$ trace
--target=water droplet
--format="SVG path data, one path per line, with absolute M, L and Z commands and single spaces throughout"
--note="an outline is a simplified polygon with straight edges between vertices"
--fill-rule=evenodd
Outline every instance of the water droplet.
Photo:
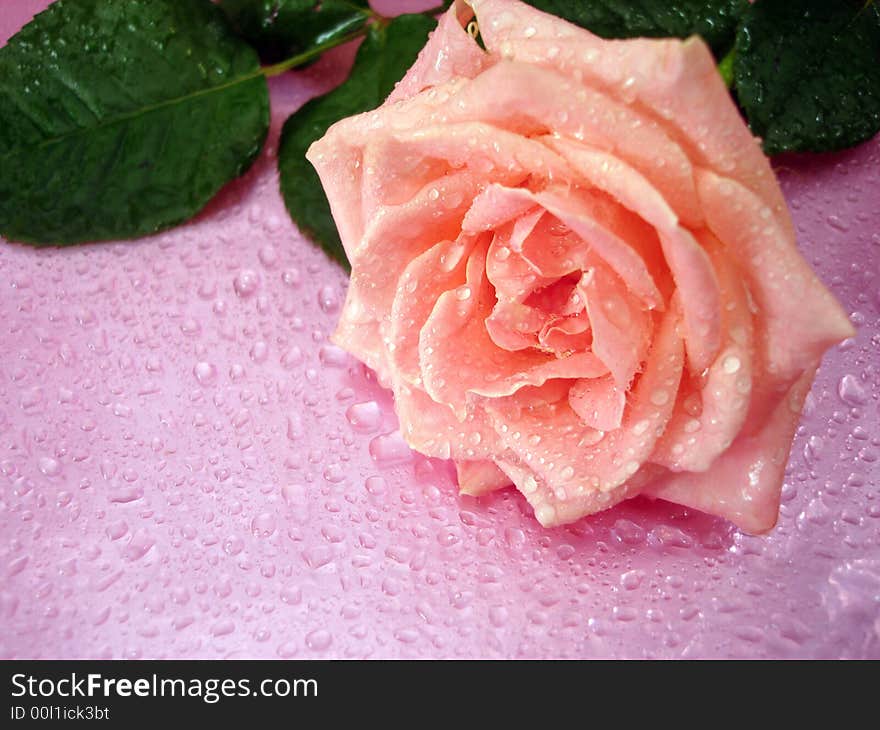
M 139 560 L 145 556 L 155 544 L 155 540 L 145 529 L 141 528 L 136 531 L 132 537 L 131 541 L 127 544 L 123 550 L 122 555 L 125 560 L 132 562 Z
M 657 406 L 662 406 L 666 404 L 669 400 L 669 394 L 667 390 L 658 389 L 653 392 L 650 397 L 651 403 Z
M 211 363 L 203 361 L 199 361 L 193 368 L 193 373 L 199 383 L 206 386 L 213 385 L 217 379 L 217 368 Z
M 278 254 L 276 248 L 271 244 L 266 244 L 259 249 L 258 256 L 262 265 L 268 269 L 272 268 L 277 264 L 278 258 Z
M 303 351 L 297 346 L 293 346 L 285 352 L 281 359 L 282 366 L 286 369 L 290 369 L 303 362 Z
M 289 605 L 297 605 L 301 603 L 302 599 L 302 591 L 299 585 L 286 585 L 281 589 L 280 596 L 283 602 Z
M 237 534 L 226 538 L 223 542 L 223 549 L 225 553 L 231 556 L 235 556 L 242 552 L 244 545 L 243 541 Z
M 625 572 L 620 577 L 621 586 L 627 590 L 634 590 L 640 587 L 645 577 L 644 571 L 635 569 Z
M 253 362 L 259 364 L 265 362 L 268 356 L 268 345 L 263 341 L 261 340 L 254 343 L 249 352 L 250 357 Z
M 242 269 L 236 276 L 233 281 L 233 286 L 234 290 L 239 297 L 244 298 L 249 297 L 255 293 L 259 286 L 260 282 L 259 274 L 255 271 L 251 269 Z
M 282 274 L 282 282 L 289 287 L 296 287 L 300 285 L 301 281 L 301 275 L 298 269 L 292 268 L 285 270 Z
M 291 640 L 292 641 L 287 641 L 278 646 L 276 652 L 279 657 L 284 658 L 291 658 L 297 656 L 297 646 L 296 642 Z
M 306 635 L 306 644 L 312 651 L 322 651 L 328 649 L 332 642 L 332 635 L 325 629 L 317 629 Z
M 864 388 L 855 376 L 846 373 L 840 380 L 838 386 L 838 392 L 839 396 L 843 402 L 849 405 L 854 406 L 864 405 L 867 401 L 867 396 Z
M 216 637 L 226 636 L 234 632 L 235 628 L 235 624 L 230 620 L 223 620 L 214 624 L 211 628 L 212 635 Z
M 39 458 L 39 468 L 40 472 L 47 476 L 56 476 L 60 474 L 62 469 L 61 464 L 58 460 L 52 457 L 45 456 Z
M 731 355 L 725 358 L 722 364 L 723 369 L 726 374 L 734 374 L 740 369 L 741 363 L 738 357 Z
M 412 452 L 399 431 L 395 431 L 388 434 L 381 435 L 372 439 L 369 445 L 369 450 L 370 454 L 374 460 L 385 465 L 389 465 L 408 462 L 412 460 L 413 456 Z
M 382 412 L 377 402 L 373 401 L 366 401 L 368 402 L 356 403 L 349 407 L 346 412 L 346 417 L 353 429 L 362 433 L 372 433 L 379 429 L 382 423 Z
M 333 313 L 337 311 L 339 306 L 339 301 L 334 287 L 326 285 L 319 289 L 318 294 L 318 300 L 320 308 L 326 313 Z
M 264 538 L 270 536 L 275 532 L 276 526 L 276 520 L 274 515 L 268 512 L 264 512 L 252 519 L 251 530 L 255 536 Z

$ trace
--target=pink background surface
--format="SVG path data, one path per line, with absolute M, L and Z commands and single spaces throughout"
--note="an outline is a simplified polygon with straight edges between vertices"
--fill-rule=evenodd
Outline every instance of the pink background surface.
M 849 310 L 859 335 L 828 354 L 810 396 L 786 474 L 780 523 L 767 538 L 748 537 L 723 521 L 670 505 L 637 500 L 567 528 L 542 530 L 515 491 L 480 499 L 459 497 L 448 464 L 413 455 L 400 440 L 390 397 L 361 365 L 328 343 L 344 293 L 347 277 L 298 234 L 279 199 L 274 154 L 280 125 L 292 109 L 344 78 L 352 53 L 342 48 L 308 70 L 272 81 L 273 125 L 269 144 L 252 171 L 231 185 L 192 223 L 140 241 L 40 250 L 2 242 L 0 254 L 0 657 L 880 657 L 880 411 L 880 139 L 839 155 L 776 161 L 804 253 Z M 46 2 L 18 0 L 0 6 L 0 43 Z

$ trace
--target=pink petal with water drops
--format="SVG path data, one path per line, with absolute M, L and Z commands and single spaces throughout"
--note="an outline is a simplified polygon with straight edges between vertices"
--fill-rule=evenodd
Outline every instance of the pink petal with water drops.
M 698 191 L 706 209 L 708 226 L 716 236 L 737 254 L 756 305 L 762 315 L 756 319 L 756 338 L 769 379 L 787 384 L 797 378 L 832 345 L 855 334 L 855 330 L 838 302 L 818 278 L 799 252 L 789 228 L 767 204 L 740 184 L 705 171 L 697 173 Z
M 429 395 L 419 388 L 398 380 L 393 385 L 396 411 L 401 425 L 401 434 L 410 447 L 426 455 L 437 458 L 486 459 L 497 453 L 500 448 L 491 422 L 482 410 L 468 407 L 463 413 L 455 414 L 450 406 L 435 402 Z
M 657 230 L 666 260 L 681 296 L 685 326 L 688 356 L 692 372 L 701 372 L 711 364 L 720 346 L 720 315 L 721 301 L 716 278 L 709 258 L 690 232 L 679 225 L 677 216 L 649 180 L 617 157 L 572 141 L 552 138 L 547 138 L 546 142 L 592 183 L 609 194 L 630 210 L 636 213 Z
M 494 462 L 487 460 L 476 461 L 472 460 L 457 460 L 455 464 L 460 492 L 469 496 L 478 497 L 511 485 L 511 480 Z
M 554 351 L 559 357 L 575 351 L 582 351 L 590 349 L 592 344 L 592 332 L 588 316 L 584 310 L 574 315 L 566 317 L 549 319 L 537 337 L 541 345 Z
M 608 507 L 635 494 L 641 486 L 640 482 L 628 483 L 649 457 L 661 433 L 670 419 L 684 363 L 684 352 L 680 326 L 680 311 L 675 304 L 663 317 L 655 337 L 646 369 L 630 393 L 630 400 L 619 429 L 604 434 L 585 425 L 570 405 L 567 397 L 541 406 L 520 404 L 518 396 L 486 402 L 485 407 L 492 419 L 501 444 L 516 455 L 516 459 L 496 459 L 499 466 L 514 479 L 515 484 L 534 508 L 536 517 L 543 526 L 565 524 Z M 540 434 L 539 443 L 530 443 L 527 434 Z
M 683 41 L 675 39 L 629 39 L 611 42 L 523 3 L 506 0 L 474 0 L 471 4 L 480 23 L 482 39 L 492 54 L 529 64 L 546 67 L 580 80 L 581 84 L 591 86 L 639 110 L 647 128 L 659 123 L 682 149 L 686 164 L 680 176 L 671 181 L 667 189 L 658 183 L 673 171 L 650 169 L 650 163 L 673 168 L 678 166 L 670 151 L 655 144 L 646 148 L 642 166 L 625 154 L 620 155 L 656 182 L 667 200 L 673 201 L 672 191 L 688 191 L 687 201 L 693 188 L 691 161 L 734 178 L 764 199 L 773 210 L 784 211 L 784 201 L 766 157 L 744 123 L 718 71 L 711 52 L 702 40 L 695 36 Z M 616 136 L 625 143 L 640 136 L 641 131 L 622 123 Z M 687 226 L 700 223 L 684 213 L 692 206 L 672 205 Z M 782 226 L 791 231 L 787 213 Z M 525 36 L 523 27 L 534 31 Z
M 335 332 L 331 336 L 331 341 L 348 352 L 376 372 L 380 382 L 388 386 L 391 381 L 391 371 L 387 360 L 385 347 L 379 329 L 379 323 L 371 315 L 366 313 L 358 302 L 358 292 L 350 285 Z
M 494 306 L 495 293 L 486 276 L 486 247 L 477 246 L 469 259 L 467 270 L 467 284 L 439 296 L 433 311 L 421 331 L 419 348 L 421 368 L 425 389 L 435 401 L 450 404 L 458 415 L 465 412 L 470 394 L 496 397 L 510 394 L 527 385 L 539 385 L 553 378 L 593 377 L 607 373 L 607 367 L 591 352 L 576 353 L 564 359 L 532 350 L 510 351 L 499 348 L 489 336 L 484 323 Z
M 495 183 L 488 186 L 475 198 L 462 223 L 463 230 L 473 232 L 491 231 L 530 212 L 537 207 L 537 203 L 526 189 L 505 187 Z
M 655 481 L 646 489 L 644 493 L 723 517 L 747 532 L 757 534 L 770 530 L 777 521 L 782 481 L 794 433 L 800 418 L 804 400 L 811 386 L 815 371 L 814 365 L 798 379 L 772 413 L 761 429 L 756 434 L 739 436 L 727 451 L 719 456 L 708 471 L 703 473 L 671 473 Z
M 601 197 L 582 190 L 574 191 L 569 188 L 551 187 L 537 193 L 525 188 L 510 189 L 497 184 L 488 187 L 475 200 L 465 219 L 465 229 L 474 231 L 498 228 L 500 233 L 506 231 L 512 219 L 521 216 L 515 233 L 505 233 L 497 246 L 523 253 L 528 266 L 520 259 L 509 260 L 509 255 L 489 255 L 489 276 L 494 285 L 511 296 L 521 297 L 529 286 L 505 287 L 505 278 L 523 279 L 538 274 L 547 277 L 557 277 L 586 266 L 585 259 L 592 251 L 601 256 L 647 306 L 663 309 L 663 298 L 647 264 L 659 269 L 663 260 L 658 261 L 656 253 L 634 247 L 639 241 L 655 235 L 631 219 L 614 204 Z M 543 226 L 554 226 L 561 222 L 573 235 L 555 235 L 550 238 L 552 245 L 547 247 L 547 235 L 532 235 L 540 221 Z M 543 212 L 553 214 L 548 223 Z
M 443 14 L 425 46 L 421 51 L 415 63 L 407 72 L 403 79 L 398 83 L 385 103 L 390 104 L 413 96 L 426 88 L 439 85 L 458 77 L 473 78 L 493 62 L 490 56 L 482 51 L 467 33 L 453 9 Z
M 743 427 L 750 406 L 753 374 L 753 327 L 747 292 L 740 271 L 720 242 L 707 230 L 700 235 L 700 241 L 712 260 L 719 284 L 723 303 L 721 327 L 722 334 L 721 349 L 715 361 L 704 375 L 696 376 L 685 375 L 675 412 L 652 457 L 652 461 L 675 471 L 704 471 L 727 449 Z
M 493 342 L 500 348 L 511 351 L 521 350 L 539 345 L 538 333 L 544 325 L 546 320 L 546 315 L 533 308 L 514 301 L 498 301 L 485 322 L 486 329 Z
M 586 426 L 601 431 L 610 431 L 620 427 L 626 401 L 626 393 L 616 382 L 613 376 L 608 375 L 600 378 L 586 378 L 576 381 L 569 392 L 569 404 Z
M 619 386 L 624 389 L 628 388 L 634 375 L 638 372 L 650 346 L 653 327 L 652 315 L 637 306 L 622 282 L 607 268 L 597 261 L 594 266 L 586 271 L 578 285 L 578 289 L 585 303 L 592 331 L 592 352 L 607 365 Z
M 421 379 L 418 348 L 420 331 L 430 315 L 436 301 L 442 293 L 457 288 L 465 283 L 468 257 L 476 242 L 476 236 L 463 234 L 454 241 L 442 241 L 411 261 L 398 281 L 397 290 L 393 300 L 390 319 L 383 329 L 387 328 L 387 340 L 395 345 L 387 357 L 396 375 L 407 380 L 410 384 L 418 385 Z
M 625 282 L 628 289 L 647 307 L 662 310 L 664 306 L 663 298 L 645 257 L 631 243 L 639 238 L 613 209 L 596 197 L 566 190 L 550 188 L 546 191 L 534 195 L 535 201 L 569 228 L 584 242 L 582 246 L 574 246 L 565 254 L 580 269 L 587 268 L 585 257 L 599 256 Z M 524 248 L 524 254 L 543 270 L 559 264 L 548 258 L 536 239 L 534 247 L 528 246 Z

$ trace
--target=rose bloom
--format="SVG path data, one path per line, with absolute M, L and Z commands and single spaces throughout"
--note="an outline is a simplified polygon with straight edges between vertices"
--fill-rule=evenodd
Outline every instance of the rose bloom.
M 706 45 L 699 38 L 609 41 L 513 0 L 473 0 L 450 8 L 409 72 L 378 110 L 337 122 L 307 153 L 325 187 L 353 273 L 334 341 L 371 367 L 393 391 L 403 436 L 412 448 L 428 456 L 455 459 L 461 491 L 475 496 L 514 483 L 545 527 L 567 523 L 643 493 L 725 517 L 749 533 L 769 530 L 776 522 L 783 471 L 806 394 L 825 349 L 855 333 L 844 312 L 801 256 L 781 191 L 766 157 L 738 114 Z M 485 50 L 464 29 L 474 15 Z

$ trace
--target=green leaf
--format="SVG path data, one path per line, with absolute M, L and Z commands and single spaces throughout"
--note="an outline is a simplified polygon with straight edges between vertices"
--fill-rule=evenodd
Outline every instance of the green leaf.
M 342 85 L 325 95 L 311 100 L 287 119 L 282 131 L 278 157 L 282 193 L 290 215 L 301 231 L 347 268 L 348 263 L 318 175 L 304 156 L 311 143 L 322 137 L 331 125 L 342 118 L 374 109 L 383 102 L 417 57 L 436 21 L 423 14 L 401 15 L 386 23 L 373 23 L 358 51 L 350 77 Z
M 243 37 L 256 47 L 263 61 L 273 63 L 307 51 L 312 47 L 346 35 L 363 26 L 373 15 L 366 0 L 220 0 L 220 4 L 229 17 L 233 25 Z
M 525 0 L 531 5 L 543 11 L 559 16 L 604 38 L 659 37 L 687 37 L 696 33 L 705 40 L 719 59 L 733 44 L 738 20 L 748 5 L 748 0 Z
M 268 92 L 255 52 L 231 33 L 220 10 L 206 0 L 60 0 L 39 15 L 0 50 L 0 232 L 8 238 L 33 243 L 64 244 L 141 236 L 188 219 L 201 209 L 226 182 L 245 171 L 259 153 L 268 129 Z
M 787 151 L 829 151 L 852 146 L 873 136 L 880 128 L 880 11 L 875 4 L 845 0 L 760 0 L 748 9 L 737 37 L 734 76 L 738 98 L 754 133 L 763 138 L 764 152 L 771 154 Z

